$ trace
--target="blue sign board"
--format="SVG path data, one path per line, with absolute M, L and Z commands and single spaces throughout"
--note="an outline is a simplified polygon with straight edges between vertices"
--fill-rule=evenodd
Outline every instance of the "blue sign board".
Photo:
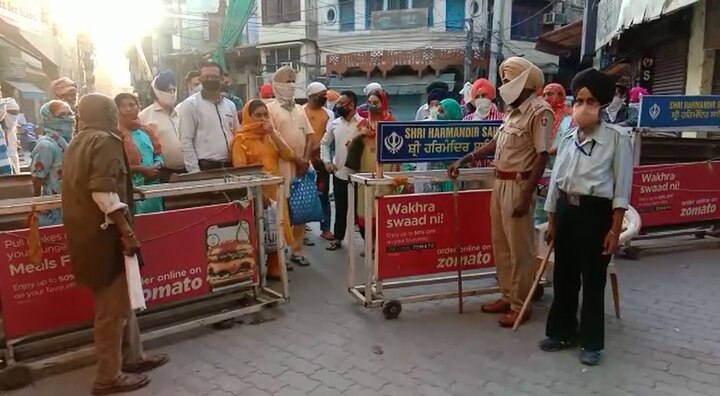
M 650 95 L 641 97 L 638 127 L 642 128 L 689 129 L 700 129 L 704 127 L 709 127 L 713 129 L 720 127 L 720 95 L 706 96 L 662 95 Z
M 412 122 L 387 122 L 379 123 L 377 137 L 377 160 L 381 163 L 405 163 L 455 161 L 491 140 L 494 136 L 502 121 L 414 121 Z

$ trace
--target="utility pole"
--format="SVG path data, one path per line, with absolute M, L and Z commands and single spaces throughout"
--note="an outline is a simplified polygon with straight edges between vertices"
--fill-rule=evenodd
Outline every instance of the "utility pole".
M 497 61 L 502 55 L 502 45 L 504 38 L 504 24 L 503 22 L 505 6 L 504 8 L 505 0 L 495 0 L 494 2 L 493 19 L 492 26 L 488 28 L 495 31 L 492 37 L 490 53 L 491 51 L 491 55 L 489 60 L 488 79 L 496 88 L 499 85 L 497 79 L 499 63 Z
M 472 82 L 473 79 L 471 78 L 472 68 L 473 46 L 474 30 L 474 22 L 473 18 L 468 18 L 467 23 L 466 46 L 464 60 L 464 75 L 463 77 L 466 82 Z

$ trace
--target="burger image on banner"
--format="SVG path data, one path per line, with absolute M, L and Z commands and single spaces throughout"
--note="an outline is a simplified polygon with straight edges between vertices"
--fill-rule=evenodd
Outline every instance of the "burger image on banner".
M 254 248 L 248 239 L 242 238 L 242 232 L 233 232 L 231 238 L 227 235 L 230 227 L 212 227 L 208 230 L 207 269 L 207 280 L 212 289 L 224 286 L 246 284 L 254 284 L 256 277 L 256 257 Z M 242 224 L 236 224 L 231 227 L 239 231 L 243 230 Z

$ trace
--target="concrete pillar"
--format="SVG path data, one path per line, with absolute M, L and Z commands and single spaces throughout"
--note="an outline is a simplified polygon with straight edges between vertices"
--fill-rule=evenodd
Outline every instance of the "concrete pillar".
M 706 22 L 706 0 L 699 0 L 693 7 L 693 15 L 691 25 L 691 29 L 688 41 L 688 56 L 686 86 L 686 95 L 700 95 L 709 94 L 712 87 L 713 71 L 715 59 L 715 51 L 704 51 L 704 38 Z

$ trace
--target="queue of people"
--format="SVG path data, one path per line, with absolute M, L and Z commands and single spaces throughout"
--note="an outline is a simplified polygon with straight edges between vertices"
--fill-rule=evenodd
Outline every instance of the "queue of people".
M 271 83 L 261 88 L 257 99 L 239 102 L 227 94 L 227 76 L 221 66 L 210 61 L 185 78 L 186 99 L 177 104 L 178 84 L 172 71 L 161 71 L 152 82 L 154 102 L 141 111 L 136 95 L 121 94 L 112 99 L 100 94 L 85 95 L 77 105 L 77 86 L 63 78 L 53 85 L 59 98 L 44 105 L 39 113 L 44 134 L 30 157 L 35 195 L 62 194 L 63 209 L 42 214 L 42 226 L 64 222 L 77 283 L 92 290 L 96 305 L 95 340 L 98 357 L 98 370 L 93 393 L 108 394 L 143 388 L 149 381 L 143 373 L 168 362 L 167 356 L 148 357 L 142 352 L 136 320 L 129 306 L 122 256 L 136 254 L 139 246 L 132 228 L 132 214 L 163 211 L 161 199 L 132 202 L 133 188 L 169 181 L 173 174 L 259 164 L 266 173 L 285 178 L 284 185 L 263 187 L 263 200 L 266 207 L 277 201 L 277 188 L 284 188 L 287 197 L 292 180 L 314 167 L 323 209 L 320 236 L 330 242 L 326 250 L 340 250 L 347 234 L 348 186 L 352 173 L 376 170 L 376 137 L 379 123 L 396 120 L 390 110 L 391 99 L 378 82 L 365 87 L 366 102 L 361 104 L 354 91 L 333 92 L 320 82 L 297 88 L 295 71 L 289 67 L 278 68 Z M 546 84 L 539 68 L 523 58 L 512 57 L 499 67 L 502 84 L 498 89 L 482 78 L 469 85 L 464 105 L 451 98 L 446 83 L 434 83 L 427 87 L 427 102 L 417 110 L 416 119 L 457 121 L 500 120 L 504 121 L 493 140 L 451 164 L 431 164 L 445 169 L 454 179 L 464 166 L 479 166 L 488 156 L 494 156 L 495 176 L 491 202 L 492 242 L 501 294 L 498 300 L 482 306 L 483 313 L 500 315 L 498 322 L 503 328 L 529 319 L 531 311 L 520 317 L 520 309 L 531 288 L 536 269 L 534 231 L 535 223 L 548 221 L 547 241 L 555 246 L 553 300 L 541 349 L 550 353 L 579 345 L 582 364 L 598 365 L 604 345 L 604 293 L 607 265 L 618 247 L 624 213 L 628 207 L 632 176 L 631 137 L 609 121 L 627 121 L 614 106 L 621 91 L 608 76 L 592 68 L 578 74 L 573 81 L 574 106 L 566 107 L 566 90 L 558 84 Z M 290 225 L 287 209 L 282 214 L 284 236 L 291 248 L 290 263 L 302 267 L 312 264 L 304 253 L 306 224 Z M 354 221 L 363 237 L 375 211 L 358 199 Z M 278 251 L 267 256 L 267 274 L 271 280 L 280 278 Z M 88 256 L 87 244 L 106 247 L 103 257 Z M 308 100 L 304 106 L 295 102 L 297 90 L 303 89 Z M 508 106 L 502 114 L 496 101 L 496 91 Z M 329 195 L 333 184 L 335 207 L 334 224 Z M 581 285 L 583 294 L 580 318 L 576 316 Z M 542 181 L 543 173 L 551 168 L 551 179 Z M 398 170 L 398 165 L 383 165 L 385 171 Z M 438 185 L 432 191 L 447 191 L 447 185 Z M 115 224 L 108 233 L 96 232 Z M 97 261 L 109 264 L 98 270 Z

